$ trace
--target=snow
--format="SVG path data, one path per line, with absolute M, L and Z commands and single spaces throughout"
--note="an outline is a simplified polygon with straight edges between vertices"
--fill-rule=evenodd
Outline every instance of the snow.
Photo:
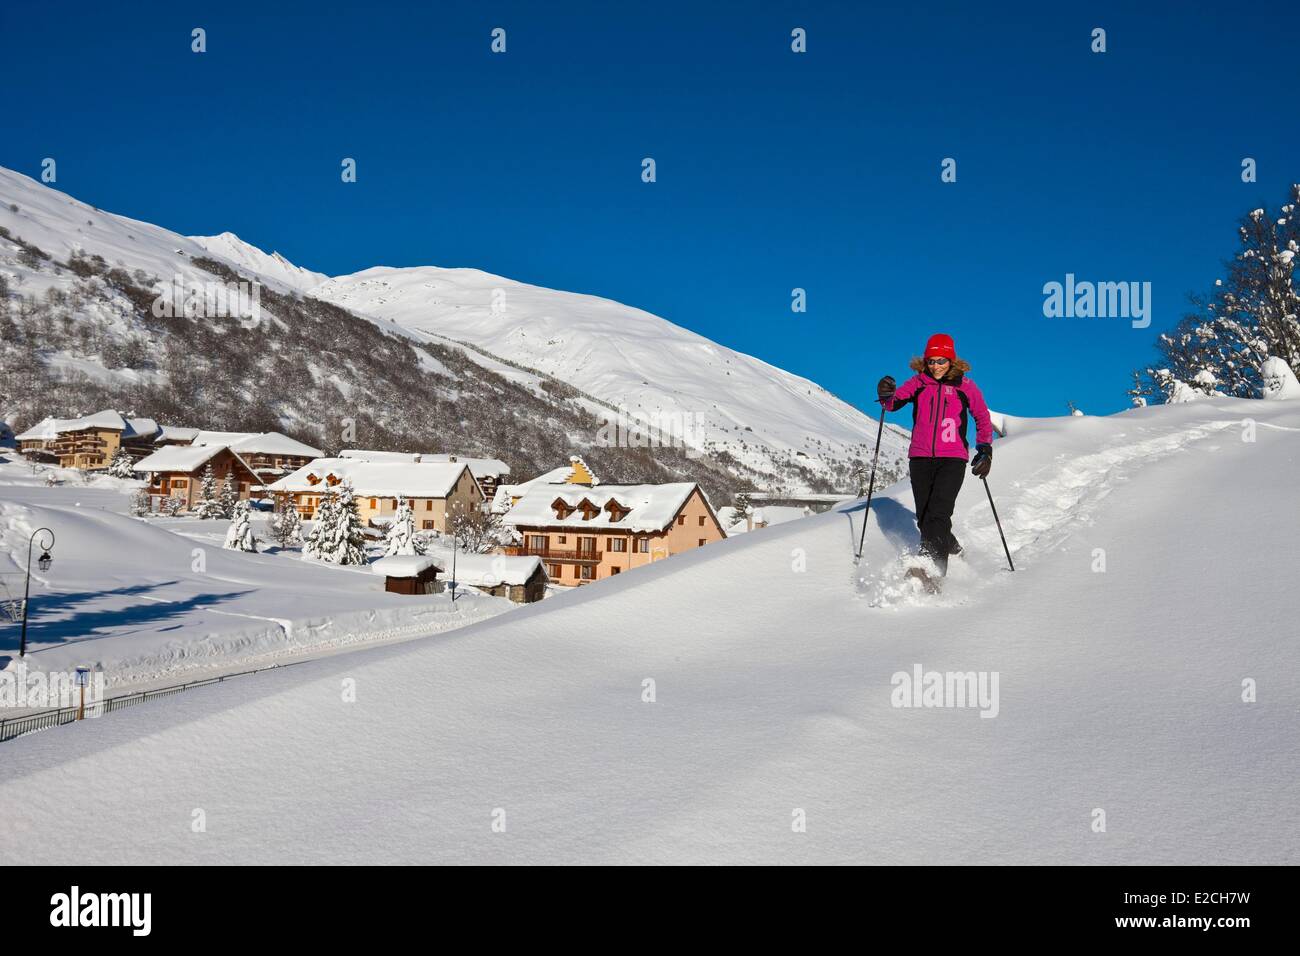
M 751 508 L 751 516 L 755 530 L 809 517 L 813 513 L 809 507 L 762 505 L 764 506 Z M 728 537 L 749 531 L 749 520 L 735 518 L 734 509 L 729 509 L 731 513 L 728 516 L 730 523 L 725 529 Z M 721 521 L 721 511 L 719 515 Z
M 288 286 L 300 292 L 304 292 L 326 281 L 329 277 L 295 265 L 277 252 L 269 254 L 229 232 L 224 232 L 216 236 L 191 236 L 190 240 L 202 247 L 209 253 L 229 261 L 242 268 L 242 272 L 275 277 Z
M 826 460 L 870 457 L 869 437 L 876 432 L 874 420 L 808 380 L 721 345 L 645 311 L 595 296 L 544 289 L 472 269 L 427 267 L 408 268 L 377 267 L 327 281 L 309 293 L 390 327 L 392 322 L 429 341 L 468 343 L 467 357 L 489 366 L 491 355 L 551 376 L 652 425 L 658 424 L 682 446 L 727 450 L 746 465 L 775 476 L 802 451 L 801 465 L 826 472 Z M 906 438 L 901 431 L 887 427 L 881 450 L 883 462 L 905 456 Z M 610 417 L 610 409 L 594 406 L 594 413 Z
M 524 585 L 543 564 L 542 559 L 535 556 L 512 556 L 497 554 L 476 554 L 459 551 L 455 557 L 455 577 L 459 586 L 475 586 L 494 587 L 503 583 L 511 586 Z M 451 549 L 447 543 L 447 539 L 434 539 L 430 544 L 430 555 L 434 556 L 449 578 L 453 566 Z
M 659 484 L 604 485 L 593 488 L 577 485 L 538 485 L 529 490 L 503 517 L 503 524 L 516 527 L 545 526 L 584 528 L 620 529 L 638 532 L 661 530 L 670 523 L 698 485 L 691 481 Z M 580 509 L 563 518 L 558 517 L 552 505 L 558 498 L 574 509 L 584 501 L 593 504 L 599 512 L 588 520 Z M 616 521 L 608 507 L 612 502 L 627 510 L 627 514 Z
M 1286 361 L 1275 355 L 1265 360 L 1261 370 L 1261 376 L 1264 381 L 1261 397 L 1270 400 L 1280 400 L 1300 398 L 1300 383 Z
M 314 458 L 318 458 L 324 455 L 322 451 L 277 432 L 255 433 L 211 431 L 199 430 L 193 437 L 191 444 L 229 447 L 235 451 L 246 454 L 284 455 Z
M 330 474 L 341 482 L 350 480 L 359 496 L 372 497 L 445 498 L 455 487 L 467 467 L 463 464 L 430 464 L 415 462 L 375 461 L 353 458 L 319 458 L 268 486 L 269 491 L 308 492 L 326 492 L 331 486 L 325 482 Z
M 460 463 L 469 467 L 472 475 L 477 479 L 507 475 L 511 472 L 509 466 L 499 459 L 479 458 L 443 453 L 420 453 L 380 451 L 361 449 L 342 449 L 338 457 L 376 462 Z
M 426 555 L 396 555 L 382 558 L 372 563 L 371 568 L 375 573 L 389 577 L 404 578 L 414 577 L 431 568 L 435 568 L 440 572 L 444 571 L 442 558 Z
M 58 260 L 66 261 L 73 252 L 102 256 L 110 265 L 127 264 L 165 282 L 178 275 L 188 283 L 208 283 L 214 280 L 212 274 L 191 264 L 195 257 L 213 257 L 224 260 L 244 274 L 282 291 L 300 290 L 297 280 L 279 270 L 274 274 L 262 272 L 250 276 L 250 266 L 161 227 L 100 210 L 12 170 L 0 166 L 0 223 L 13 235 L 35 245 Z M 41 278 L 20 268 L 25 292 L 41 290 L 56 280 Z
M 155 441 L 161 443 L 167 441 L 190 443 L 195 437 L 199 433 L 199 429 L 195 428 L 172 426 L 160 426 L 160 432 Z
M 493 512 L 504 513 L 510 509 L 512 499 L 521 498 L 535 487 L 543 485 L 558 485 L 566 483 L 574 475 L 574 464 L 553 469 L 527 481 L 513 484 L 499 484 L 494 494 L 492 508 Z M 595 482 L 599 484 L 598 477 Z
M 858 589 L 851 555 L 862 502 L 686 553 L 431 640 L 367 649 L 202 689 L 7 743 L 0 764 L 1 863 L 166 864 L 297 863 L 689 863 L 1300 864 L 1300 688 L 1292 635 L 1300 517 L 1286 481 L 1300 453 L 1300 405 L 1214 398 L 1105 416 L 1017 421 L 988 478 L 1019 570 L 1009 575 L 981 482 L 965 482 L 954 530 L 965 546 L 939 598 L 873 608 L 870 586 L 916 538 L 906 483 L 876 492 Z M 974 709 L 893 707 L 894 675 L 927 671 L 999 674 L 1000 702 L 993 720 Z M 1251 541 L 1250 560 L 1225 559 L 1225 542 Z M 206 811 L 208 832 L 196 836 L 187 825 L 195 806 Z M 1244 417 L 1259 424 L 1256 442 L 1239 440 Z M 220 553 L 242 567 L 272 558 Z M 807 813 L 807 833 L 791 832 L 794 810 Z M 1258 682 L 1258 702 L 1241 700 L 1246 679 Z M 491 832 L 495 809 L 506 811 L 507 832 Z M 1094 809 L 1106 811 L 1106 833 L 1091 830 Z M 354 704 L 340 699 L 344 678 L 358 690 Z M 96 832 L 95 841 L 64 841 L 66 832 Z M 644 681 L 654 680 L 655 703 L 643 703 Z M 176 576 L 177 555 L 155 566 Z
M 505 599 L 478 594 L 454 607 L 437 596 L 416 598 L 385 593 L 382 580 L 364 567 L 342 568 L 301 560 L 300 550 L 273 548 L 266 517 L 252 517 L 251 525 L 265 552 L 256 554 L 222 550 L 231 521 L 128 517 L 129 497 L 142 483 L 54 468 L 31 469 L 26 463 L 0 461 L 0 582 L 20 581 L 30 532 L 48 526 L 57 536 L 49 572 L 33 571 L 28 663 L 41 671 L 67 671 L 81 664 L 103 669 L 110 693 L 203 678 L 361 645 L 440 633 L 518 607 Z M 0 670 L 17 651 L 18 629 L 0 625 Z M 58 476 L 61 486 L 45 487 L 45 475 Z
M 49 417 L 17 436 L 17 440 L 47 440 L 55 438 L 61 433 L 90 429 L 121 431 L 123 438 L 150 437 L 159 432 L 159 427 L 153 419 L 145 418 L 128 419 L 112 409 L 99 412 L 77 418 L 65 419 Z
M 161 448 L 135 463 L 133 470 L 142 473 L 167 472 L 193 472 L 221 452 L 227 446 L 221 445 L 169 445 Z

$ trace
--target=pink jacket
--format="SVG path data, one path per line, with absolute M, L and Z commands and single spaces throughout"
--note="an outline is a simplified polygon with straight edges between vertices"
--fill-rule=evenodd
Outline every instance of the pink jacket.
M 991 444 L 993 431 L 989 410 L 979 389 L 972 380 L 961 375 L 937 381 L 928 375 L 918 373 L 899 386 L 892 397 L 882 403 L 886 411 L 894 411 L 910 403 L 913 407 L 913 423 L 909 457 L 954 457 L 966 460 L 969 454 L 967 438 L 968 412 L 976 421 L 976 444 Z

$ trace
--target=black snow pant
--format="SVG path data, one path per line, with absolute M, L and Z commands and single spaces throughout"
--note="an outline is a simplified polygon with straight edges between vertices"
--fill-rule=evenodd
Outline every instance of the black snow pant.
M 957 542 L 951 530 L 956 499 L 963 482 L 967 463 L 965 459 L 946 457 L 914 457 L 909 459 L 909 470 L 917 512 L 917 520 L 921 535 L 920 553 L 928 556 L 936 563 L 941 573 L 946 574 L 949 555 L 958 549 Z

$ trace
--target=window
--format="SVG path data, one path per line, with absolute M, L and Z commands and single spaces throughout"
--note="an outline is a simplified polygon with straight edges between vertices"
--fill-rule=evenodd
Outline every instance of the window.
M 626 543 L 625 539 L 619 538 L 610 538 L 608 541 L 608 551 L 622 553 L 626 551 Z
M 422 523 L 422 530 L 430 530 L 434 529 L 434 522 L 431 520 L 424 520 Z
M 426 506 L 425 510 L 428 511 L 432 510 L 433 503 L 432 499 L 426 499 Z
M 369 501 L 369 506 L 372 510 L 377 508 L 377 503 L 375 498 L 371 498 Z
M 546 567 L 548 576 L 556 581 L 561 578 L 561 570 L 562 566 L 558 564 L 548 564 Z
M 595 580 L 595 567 L 590 565 L 584 565 L 579 568 L 579 576 L 581 580 Z
M 544 535 L 528 535 L 528 547 L 533 549 L 544 550 L 547 544 L 547 537 Z
M 698 523 L 701 528 L 705 525 L 705 516 L 701 515 L 698 519 Z
M 559 535 L 557 538 L 557 542 L 560 544 L 565 544 L 567 541 L 567 536 L 563 535 Z
M 596 552 L 596 537 L 578 537 L 578 549 L 580 554 L 587 554 L 594 555 Z
M 698 546 L 703 547 L 706 543 L 706 539 L 698 539 Z
M 621 573 L 621 567 L 611 567 L 611 574 L 614 575 Z
M 174 478 L 171 483 L 172 487 L 177 488 L 184 488 L 188 487 L 188 479 L 184 478 Z
M 680 526 L 684 526 L 685 522 L 685 515 L 679 515 L 676 523 Z
M 635 547 L 636 552 L 641 553 L 649 553 L 649 539 L 644 537 L 636 540 Z

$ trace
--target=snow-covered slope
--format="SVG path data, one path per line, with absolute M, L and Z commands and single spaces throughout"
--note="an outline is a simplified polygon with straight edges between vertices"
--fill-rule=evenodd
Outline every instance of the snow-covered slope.
M 193 236 L 189 238 L 212 254 L 235 264 L 241 271 L 278 279 L 291 288 L 304 292 L 326 281 L 329 277 L 321 273 L 316 273 L 294 264 L 277 252 L 269 254 L 228 231 L 216 236 Z
M 366 568 L 340 568 L 300 560 L 300 550 L 271 548 L 264 514 L 252 521 L 264 554 L 235 553 L 222 548 L 228 520 L 133 518 L 123 513 L 137 483 L 99 476 L 89 479 L 74 470 L 44 469 L 34 476 L 26 464 L 0 459 L 0 600 L 21 596 L 27 544 L 32 532 L 44 526 L 55 533 L 54 563 L 48 572 L 34 571 L 27 658 L 31 671 L 56 672 L 86 666 L 103 671 L 108 692 L 200 679 L 357 644 L 438 632 L 517 607 L 472 589 L 454 608 L 444 599 L 413 602 L 384 591 L 383 578 Z M 0 624 L 0 670 L 17 654 L 18 629 Z M 65 484 L 46 488 L 43 477 L 52 474 Z
M 871 419 L 813 382 L 716 343 L 650 313 L 603 298 L 536 287 L 472 269 L 429 268 L 377 268 L 331 279 L 310 293 L 344 307 L 433 337 L 471 343 L 495 356 L 543 372 L 633 416 L 659 423 L 694 447 L 725 450 L 757 471 L 773 475 L 793 463 L 825 478 L 836 474 L 835 465 L 869 456 L 875 429 Z M 882 444 L 882 460 L 896 462 L 906 454 L 903 433 L 890 427 Z
M 413 862 L 1087 863 L 1300 864 L 1300 684 L 1293 627 L 1300 523 L 1290 480 L 1300 462 L 1300 401 L 1210 400 L 1098 418 L 1022 419 L 997 449 L 991 483 L 1018 569 L 1009 574 L 982 485 L 968 479 L 959 499 L 955 531 L 966 547 L 938 601 L 883 598 L 897 551 L 915 540 L 909 491 L 901 484 L 876 497 L 861 574 L 850 560 L 861 503 L 725 541 L 430 641 L 360 652 L 208 689 L 5 743 L 0 769 L 1 862 L 160 863 Z M 922 671 L 999 675 L 995 718 L 990 707 L 895 707 L 898 678 Z M 196 839 L 187 826 L 192 807 L 205 809 L 208 831 Z M 356 703 L 341 701 L 342 679 L 355 681 Z M 92 830 L 100 837 L 78 844 L 57 837 Z
M 225 237 L 190 239 L 155 225 L 106 212 L 6 168 L 0 166 L 0 226 L 59 260 L 67 260 L 72 253 L 102 256 L 108 264 L 131 270 L 141 269 L 152 277 L 168 281 L 178 274 L 191 281 L 210 282 L 213 275 L 190 264 L 192 258 L 211 255 L 229 259 L 232 265 L 246 272 L 253 270 L 273 288 L 299 288 L 289 278 L 296 275 L 316 276 L 285 263 L 286 268 L 265 272 L 253 268 L 251 263 L 228 258 L 223 247 L 251 261 L 260 256 L 271 262 L 272 258 L 230 236 L 235 242 L 217 242 Z M 43 287 L 54 284 L 16 266 L 5 269 L 21 292 L 31 292 L 34 281 Z M 215 244 L 211 251 L 202 244 L 207 241 Z

